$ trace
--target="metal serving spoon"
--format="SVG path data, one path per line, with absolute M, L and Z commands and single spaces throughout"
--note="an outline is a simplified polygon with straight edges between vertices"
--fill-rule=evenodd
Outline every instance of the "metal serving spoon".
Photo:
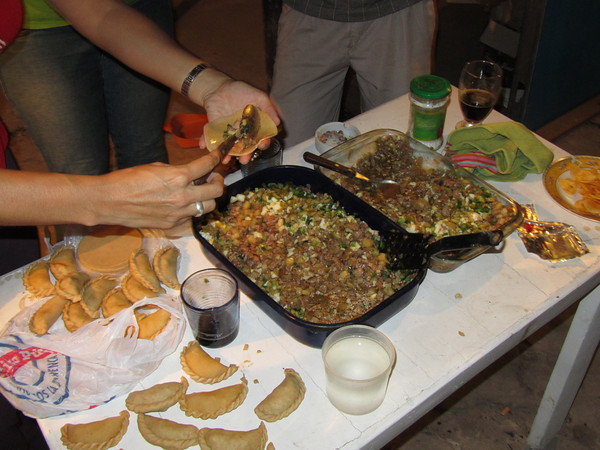
M 331 170 L 351 178 L 358 179 L 372 184 L 376 186 L 383 196 L 388 198 L 397 196 L 398 194 L 402 193 L 402 186 L 394 180 L 377 180 L 371 179 L 363 175 L 354 169 L 335 162 L 310 152 L 306 152 L 302 155 L 305 161 Z

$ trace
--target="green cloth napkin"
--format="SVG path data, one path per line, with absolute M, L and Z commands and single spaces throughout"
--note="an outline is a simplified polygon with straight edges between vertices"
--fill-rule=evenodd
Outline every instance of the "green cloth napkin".
M 483 178 L 500 181 L 515 181 L 523 179 L 529 173 L 542 173 L 553 160 L 553 153 L 529 130 L 523 124 L 516 122 L 501 122 L 480 125 L 456 130 L 449 135 L 446 148 L 446 152 L 455 162 Z M 487 159 L 488 163 L 482 162 Z

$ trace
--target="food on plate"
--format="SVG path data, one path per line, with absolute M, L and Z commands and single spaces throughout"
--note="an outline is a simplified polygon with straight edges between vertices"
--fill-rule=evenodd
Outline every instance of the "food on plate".
M 75 247 L 71 245 L 64 245 L 53 251 L 49 260 L 51 272 L 57 280 L 78 272 L 77 263 L 75 253 Z
M 143 243 L 143 238 L 140 230 L 119 226 L 103 226 L 94 230 L 82 238 L 77 247 L 77 254 L 78 260 L 82 266 L 91 271 L 106 274 L 119 274 L 125 272 L 128 267 L 130 255 L 140 249 Z
M 243 377 L 240 384 L 238 384 L 206 392 L 200 392 L 183 395 L 179 401 L 181 410 L 188 416 L 204 419 L 214 419 L 221 415 L 229 412 L 235 409 L 243 403 L 248 393 L 247 380 Z
M 45 297 L 50 295 L 55 292 L 55 287 L 50 278 L 49 265 L 47 261 L 43 260 L 39 260 L 28 266 L 23 276 L 23 283 L 27 291 L 36 296 L 41 297 Z
M 286 417 L 292 413 L 301 403 L 304 398 L 306 388 L 299 374 L 294 369 L 284 369 L 285 378 L 254 410 L 257 416 L 262 420 L 269 422 L 273 422 Z
M 221 363 L 219 358 L 213 358 L 204 351 L 197 341 L 189 341 L 187 346 L 181 351 L 180 359 L 183 370 L 196 382 L 207 384 L 215 384 L 228 378 L 238 370 L 238 366 L 233 364 L 227 367 Z
M 415 276 L 414 272 L 388 270 L 386 254 L 379 249 L 379 234 L 363 221 L 347 213 L 329 194 L 310 192 L 307 188 L 290 184 L 273 183 L 266 186 L 252 189 L 234 196 L 226 210 L 210 213 L 199 230 L 202 236 L 232 263 L 292 315 L 309 322 L 327 324 L 341 323 L 360 317 L 409 283 Z
M 119 284 L 119 280 L 113 276 L 103 275 L 93 278 L 84 285 L 81 295 L 81 306 L 88 315 L 93 318 L 99 318 L 99 310 L 103 299 L 109 291 L 115 288 Z
M 138 339 L 142 339 L 153 340 L 158 335 L 164 331 L 168 324 L 171 318 L 170 312 L 158 307 L 155 311 L 146 314 L 147 307 L 145 307 L 136 309 L 135 314 L 139 329 Z M 144 310 L 144 312 L 140 311 Z
M 57 294 L 48 299 L 40 308 L 39 307 L 32 316 L 29 322 L 29 329 L 34 333 L 40 335 L 45 335 L 48 331 L 61 315 L 66 304 L 70 303 L 70 301 Z
M 63 313 L 63 320 L 64 324 L 68 331 L 72 333 L 85 325 L 86 325 L 94 320 L 92 317 L 90 317 L 84 309 L 81 302 L 69 302 L 64 306 Z
M 70 300 L 73 302 L 79 302 L 82 298 L 82 292 L 85 285 L 90 279 L 90 276 L 84 272 L 76 272 L 65 276 L 57 281 L 55 288 L 57 293 Z
M 319 134 L 318 139 L 323 143 L 329 146 L 334 147 L 342 143 L 347 141 L 347 138 L 342 130 L 330 130 Z
M 267 429 L 263 421 L 257 429 L 246 431 L 236 431 L 221 429 L 202 428 L 199 432 L 198 440 L 201 450 L 218 450 L 241 449 L 255 449 L 260 450 L 264 449 L 268 439 Z
M 518 212 L 513 205 L 504 204 L 492 191 L 455 171 L 426 161 L 411 149 L 408 139 L 401 135 L 384 135 L 376 139 L 374 151 L 364 155 L 352 166 L 369 178 L 394 180 L 402 185 L 402 194 L 392 199 L 384 197 L 378 189 L 374 189 L 372 185 L 361 181 L 335 175 L 337 181 L 343 186 L 399 224 L 408 231 L 429 234 L 439 237 L 495 230 L 514 219 Z
M 577 210 L 594 215 L 600 215 L 600 173 L 597 166 L 591 164 L 583 167 L 576 161 L 572 161 L 568 163 L 568 172 L 571 177 L 562 177 L 558 179 L 558 183 L 565 193 L 570 196 L 578 196 L 574 200 L 574 206 Z
M 61 429 L 61 440 L 64 446 L 71 450 L 95 450 L 106 449 L 115 446 L 121 439 L 126 432 L 129 424 L 129 412 L 124 410 L 117 416 L 94 422 L 83 424 L 66 424 Z
M 160 281 L 167 286 L 173 289 L 179 289 L 180 285 L 177 274 L 180 255 L 179 249 L 174 246 L 167 246 L 158 250 L 153 257 L 153 268 Z
M 198 445 L 198 428 L 192 425 L 182 424 L 167 419 L 163 419 L 143 414 L 138 414 L 138 428 L 145 440 L 151 444 L 162 447 L 166 449 L 185 449 L 192 446 Z
M 275 136 L 278 132 L 277 127 L 269 115 L 253 106 L 249 104 L 247 107 L 229 116 L 219 118 L 206 124 L 204 128 L 204 133 L 206 145 L 208 150 L 212 151 L 218 148 L 220 144 L 232 136 L 237 134 L 237 138 L 235 143 L 229 154 L 236 156 L 240 156 L 251 153 L 255 150 L 261 140 Z M 242 118 L 245 111 L 252 111 L 248 116 L 251 119 L 242 124 Z
M 101 305 L 102 313 L 104 318 L 108 318 L 124 309 L 129 308 L 132 304 L 125 295 L 121 287 L 116 287 L 108 292 L 103 299 Z
M 131 392 L 126 399 L 126 406 L 129 410 L 138 414 L 152 412 L 161 412 L 165 411 L 170 407 L 177 403 L 186 392 L 189 385 L 185 377 L 181 377 L 181 382 L 167 382 L 155 385 L 147 389 L 138 391 Z
M 129 269 L 132 276 L 145 287 L 155 292 L 163 293 L 166 291 L 162 287 L 160 281 L 152 267 L 147 252 L 143 249 L 141 249 L 136 252 L 132 253 L 129 260 Z
M 125 295 L 130 301 L 134 303 L 144 298 L 151 298 L 155 297 L 159 294 L 148 288 L 143 285 L 129 272 L 121 281 L 121 286 Z

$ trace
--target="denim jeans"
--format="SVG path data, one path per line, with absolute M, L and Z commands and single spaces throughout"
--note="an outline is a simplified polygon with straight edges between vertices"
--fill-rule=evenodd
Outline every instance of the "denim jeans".
M 0 55 L 0 79 L 7 97 L 39 147 L 50 170 L 54 172 L 92 175 L 106 173 L 110 168 L 109 136 L 114 144 L 117 168 L 124 168 L 157 161 L 168 162 L 162 127 L 169 102 L 169 89 L 129 69 L 79 35 L 71 26 L 49 29 L 23 31 L 16 41 Z M 169 34 L 173 36 L 173 17 L 170 0 L 141 0 L 133 6 L 151 18 Z

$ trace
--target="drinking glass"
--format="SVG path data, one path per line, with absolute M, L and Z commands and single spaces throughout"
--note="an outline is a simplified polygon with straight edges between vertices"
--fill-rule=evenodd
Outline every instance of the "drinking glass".
M 457 123 L 456 128 L 468 127 L 479 124 L 487 117 L 497 102 L 501 92 L 502 86 L 502 70 L 500 66 L 490 61 L 482 60 L 474 60 L 466 63 L 462 70 L 459 81 L 459 99 L 462 112 L 465 119 Z
M 189 276 L 181 285 L 181 297 L 188 320 L 195 338 L 202 346 L 215 348 L 225 346 L 234 340 L 238 333 L 239 329 L 240 312 L 238 286 L 236 279 L 227 271 L 216 268 L 211 268 L 198 271 Z

